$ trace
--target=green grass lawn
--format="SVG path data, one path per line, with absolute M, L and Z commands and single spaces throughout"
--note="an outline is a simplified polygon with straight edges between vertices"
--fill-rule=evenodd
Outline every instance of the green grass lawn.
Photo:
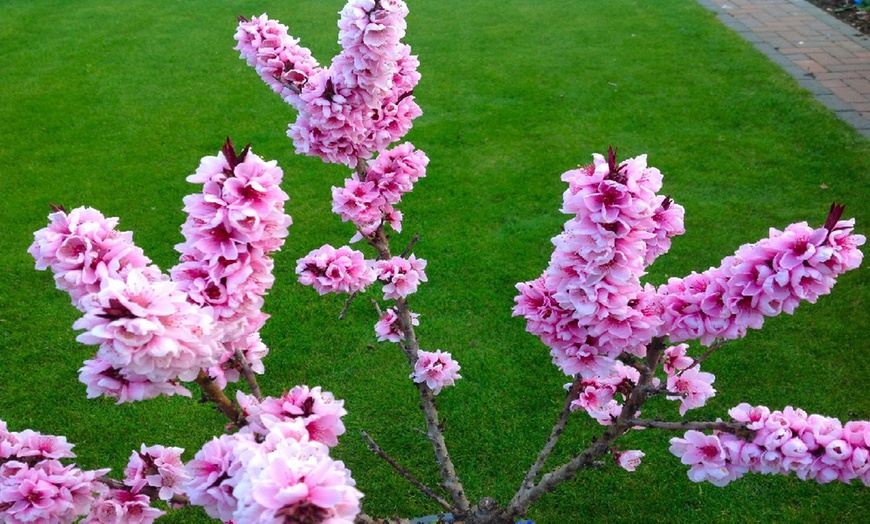
M 614 144 L 624 157 L 645 153 L 665 175 L 664 191 L 686 208 L 686 234 L 650 269 L 649 283 L 709 268 L 736 249 L 794 221 L 822 224 L 831 201 L 844 202 L 862 234 L 870 233 L 870 144 L 796 86 L 794 80 L 691 0 L 410 1 L 408 40 L 420 58 L 423 78 L 414 94 L 424 111 L 407 138 L 431 157 L 428 174 L 402 204 L 405 232 L 394 237 L 398 246 L 420 232 L 416 255 L 429 260 L 429 281 L 413 298 L 423 348 L 448 350 L 461 362 L 463 379 L 439 395 L 448 444 L 470 497 L 509 500 L 546 436 L 562 401 L 565 378 L 550 362 L 547 350 L 510 315 L 515 283 L 536 278 L 545 267 L 561 223 L 561 174 Z M 341 184 L 349 170 L 295 154 L 284 129 L 296 116 L 232 51 L 236 14 L 267 14 L 284 22 L 325 63 L 337 50 L 335 24 L 342 0 L 145 2 L 141 0 L 5 0 L 0 30 L 0 180 L 6 193 L 0 211 L 0 250 L 7 256 L 0 284 L 0 416 L 10 427 L 68 436 L 84 468 L 112 467 L 117 477 L 139 443 L 184 446 L 186 460 L 224 425 L 217 412 L 179 397 L 115 406 L 109 399 L 87 400 L 76 371 L 94 350 L 77 343 L 71 326 L 78 314 L 26 252 L 35 230 L 45 226 L 49 201 L 71 208 L 86 204 L 121 219 L 121 224 L 163 269 L 175 264 L 183 196 L 195 188 L 184 180 L 203 156 L 216 154 L 227 135 L 283 166 L 294 226 L 276 262 L 277 281 L 264 309 L 273 316 L 262 335 L 272 350 L 261 386 L 272 395 L 296 384 L 320 385 L 346 400 L 348 432 L 335 452 L 353 471 L 369 514 L 418 516 L 438 510 L 365 448 L 357 430 L 364 429 L 427 484 L 438 483 L 429 445 L 415 429 L 424 426 L 402 354 L 393 346 L 375 343 L 372 326 L 376 319 L 366 300 L 355 300 L 345 321 L 337 321 L 343 297 L 320 297 L 294 280 L 295 260 L 325 243 L 342 246 L 353 232 L 330 211 L 330 186 Z M 724 488 L 693 484 L 666 445 L 672 434 L 649 430 L 628 435 L 624 446 L 648 453 L 637 473 L 628 473 L 613 465 L 584 473 L 540 501 L 528 515 L 539 524 L 586 522 L 870 522 L 870 492 L 862 486 L 804 484 L 793 477 L 747 477 Z M 727 416 L 726 410 L 743 401 L 779 409 L 789 404 L 845 420 L 870 418 L 868 319 L 870 296 L 866 266 L 842 277 L 833 293 L 732 343 L 704 365 L 716 375 L 717 396 L 687 416 L 695 421 Z M 556 465 L 584 447 L 600 429 L 586 414 L 577 414 L 552 462 Z M 207 522 L 200 510 L 174 510 L 162 523 Z M 675 404 L 654 401 L 645 414 L 677 418 Z

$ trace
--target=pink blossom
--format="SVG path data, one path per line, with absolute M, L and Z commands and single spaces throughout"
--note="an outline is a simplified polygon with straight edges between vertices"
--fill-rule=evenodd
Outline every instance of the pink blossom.
M 172 396 L 176 394 L 191 397 L 191 392 L 174 380 L 159 382 L 153 382 L 144 376 L 133 373 L 128 370 L 115 368 L 109 363 L 98 358 L 93 359 L 85 361 L 83 367 L 79 369 L 79 380 L 87 386 L 87 398 L 95 398 L 101 396 L 118 399 L 118 403 L 146 400 L 162 395 Z
M 122 489 L 114 489 L 106 492 L 98 499 L 87 516 L 80 523 L 85 524 L 151 524 L 166 512 L 150 506 L 150 500 L 147 495 L 135 493 Z
M 132 233 L 117 231 L 118 218 L 105 218 L 97 209 L 81 207 L 66 213 L 61 207 L 49 215 L 49 226 L 34 233 L 35 240 L 27 251 L 36 259 L 37 270 L 51 269 L 58 289 L 66 291 L 70 294 L 74 306 L 83 311 L 82 301 L 88 296 L 100 290 L 102 280 L 108 277 L 123 278 L 130 269 L 144 269 L 151 266 L 151 262 L 138 247 L 133 244 Z M 152 267 L 148 271 L 153 273 L 157 269 Z
M 191 476 L 185 468 L 181 458 L 182 448 L 168 447 L 157 445 L 147 447 L 143 443 L 139 452 L 133 452 L 125 469 L 125 476 L 124 483 L 132 488 L 133 492 L 139 492 L 146 487 L 156 488 L 160 499 L 169 501 L 175 494 L 184 494 L 187 483 L 191 480 Z
M 783 312 L 792 313 L 803 299 L 814 303 L 819 296 L 829 293 L 838 275 L 860 263 L 861 256 L 857 248 L 865 242 L 864 236 L 851 234 L 853 222 L 841 221 L 835 235 L 825 227 L 812 229 L 804 222 L 790 225 L 783 232 L 772 228 L 768 238 L 741 247 L 734 255 L 723 260 L 722 265 L 699 274 L 694 273 L 684 279 L 672 279 L 658 290 L 663 297 L 665 328 L 672 343 L 699 337 L 703 344 L 709 345 L 717 338 L 732 339 L 744 336 L 748 328 L 757 329 L 763 325 L 763 317 L 775 316 Z M 837 263 L 841 253 L 852 262 L 844 265 Z
M 714 397 L 716 391 L 710 386 L 715 379 L 713 374 L 705 372 L 701 372 L 698 367 L 694 367 L 677 374 L 669 376 L 667 382 L 667 387 L 670 392 L 681 393 L 684 395 L 674 398 L 680 400 L 681 404 L 680 409 L 680 414 L 683 415 L 690 409 L 694 409 L 703 406 L 708 398 Z
M 363 253 L 352 249 L 346 246 L 336 249 L 329 245 L 325 245 L 320 248 L 312 251 L 305 257 L 298 260 L 296 272 L 299 276 L 300 283 L 313 286 L 321 295 L 332 292 L 354 293 L 362 291 L 376 279 L 376 273 L 366 261 Z
M 268 433 L 263 417 L 269 416 L 282 420 L 299 420 L 307 433 L 310 440 L 320 442 L 330 447 L 337 445 L 339 436 L 345 432 L 345 427 L 341 419 L 347 413 L 343 406 L 345 401 L 335 399 L 332 393 L 323 391 L 318 387 L 311 388 L 303 385 L 296 386 L 278 398 L 266 397 L 261 401 L 237 391 L 237 399 L 245 414 L 246 419 L 252 431 L 261 434 Z
M 421 351 L 418 352 L 418 358 L 414 366 L 414 372 L 408 377 L 412 379 L 417 383 L 425 383 L 428 388 L 432 390 L 433 394 L 437 395 L 444 386 L 453 386 L 456 379 L 463 378 L 457 373 L 461 368 L 458 363 L 454 361 L 450 353 L 437 350 L 435 352 Z
M 292 431 L 283 431 L 285 423 L 274 426 L 270 429 L 264 444 L 243 454 L 239 479 L 232 493 L 239 501 L 232 519 L 237 522 L 271 522 L 275 520 L 325 522 L 340 524 L 351 524 L 360 510 L 361 493 L 354 487 L 355 483 L 342 462 L 332 460 L 328 455 L 328 448 L 319 442 L 309 441 Z
M 146 378 L 152 382 L 166 382 L 174 379 L 193 380 L 201 368 L 215 364 L 221 350 L 214 338 L 217 333 L 211 317 L 197 307 L 188 302 L 185 294 L 179 291 L 174 283 L 167 281 L 150 282 L 138 269 L 131 269 L 125 280 L 111 278 L 104 281 L 84 317 L 75 322 L 73 328 L 86 330 L 76 338 L 79 342 L 99 345 L 98 358 L 116 369 L 123 369 Z
M 234 488 L 243 472 L 240 455 L 247 449 L 253 449 L 256 445 L 253 433 L 249 431 L 228 435 L 221 435 L 204 444 L 191 461 L 185 465 L 191 476 L 186 492 L 192 504 L 202 506 L 209 516 L 225 521 L 230 521 L 239 504 L 234 494 Z
M 397 256 L 387 260 L 380 260 L 375 263 L 375 270 L 378 275 L 378 279 L 385 283 L 383 288 L 385 300 L 405 298 L 415 292 L 420 282 L 424 282 L 428 280 L 424 270 L 427 264 L 426 260 L 417 258 L 412 253 L 407 259 Z
M 614 452 L 614 457 L 618 465 L 629 472 L 634 472 L 641 462 L 641 458 L 645 456 L 644 452 L 637 450 L 630 450 L 623 452 Z
M 663 368 L 668 375 L 672 375 L 679 371 L 685 370 L 694 363 L 694 359 L 686 355 L 686 350 L 690 347 L 686 344 L 681 344 L 669 347 L 664 351 Z
M 733 434 L 717 432 L 707 436 L 695 431 L 687 431 L 685 439 L 672 439 L 671 452 L 682 458 L 684 464 L 694 464 L 688 475 L 695 482 L 706 480 L 717 485 L 723 485 L 747 473 L 778 474 L 786 475 L 794 473 L 803 480 L 815 480 L 821 484 L 837 480 L 848 483 L 859 477 L 865 485 L 870 485 L 867 473 L 870 469 L 870 453 L 866 444 L 860 439 L 853 443 L 849 437 L 853 429 L 867 426 L 867 421 L 852 421 L 843 426 L 839 420 L 821 415 L 809 415 L 804 411 L 790 406 L 781 411 L 772 411 L 765 407 L 742 404 L 728 411 L 734 420 L 745 423 L 748 430 L 752 430 L 751 443 Z M 700 467 L 699 453 L 712 455 L 714 441 L 719 441 L 725 453 L 724 461 L 714 460 L 716 468 Z M 704 445 L 708 446 L 707 452 L 702 453 Z M 686 458 L 688 452 L 695 454 Z M 847 426 L 850 431 L 842 431 Z
M 403 339 L 404 335 L 401 325 L 401 319 L 394 308 L 390 307 L 383 314 L 375 325 L 375 333 L 378 337 L 378 341 L 384 341 L 399 342 Z M 419 314 L 411 312 L 410 315 L 412 327 L 419 325 Z

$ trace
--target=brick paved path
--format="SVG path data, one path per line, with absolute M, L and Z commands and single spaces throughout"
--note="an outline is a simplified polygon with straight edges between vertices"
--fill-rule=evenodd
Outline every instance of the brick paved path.
M 793 76 L 820 101 L 870 139 L 870 38 L 862 35 L 855 29 L 803 0 L 697 0 L 701 4 L 714 12 L 723 23 L 737 32 Z

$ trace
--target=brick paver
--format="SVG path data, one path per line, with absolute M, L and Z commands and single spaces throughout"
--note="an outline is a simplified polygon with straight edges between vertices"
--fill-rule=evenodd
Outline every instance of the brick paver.
M 716 13 L 720 20 L 752 43 L 758 49 L 796 78 L 803 87 L 807 89 L 841 118 L 870 138 L 870 39 L 822 10 L 803 0 L 697 0 L 701 4 Z

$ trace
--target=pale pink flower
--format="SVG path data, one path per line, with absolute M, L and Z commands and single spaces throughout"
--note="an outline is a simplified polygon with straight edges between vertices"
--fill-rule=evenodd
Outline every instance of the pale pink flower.
M 166 512 L 150 506 L 151 502 L 147 495 L 134 493 L 121 489 L 113 489 L 103 494 L 96 502 L 81 524 L 151 524 Z
M 686 351 L 689 347 L 688 344 L 681 344 L 669 347 L 664 351 L 663 368 L 668 375 L 672 375 L 689 367 L 694 363 L 694 359 L 686 355 Z
M 308 441 L 291 431 L 285 432 L 280 424 L 271 428 L 263 445 L 242 454 L 242 465 L 233 494 L 239 502 L 232 519 L 236 522 L 274 522 L 279 520 L 294 522 L 327 522 L 337 524 L 352 524 L 354 518 L 360 511 L 360 501 L 362 494 L 354 487 L 355 483 L 342 462 L 332 460 L 328 455 L 328 447 L 318 442 Z
M 635 471 L 637 467 L 641 464 L 641 459 L 646 455 L 642 451 L 636 450 L 628 450 L 630 451 L 620 452 L 614 451 L 614 458 L 619 466 L 628 471 L 631 472 Z

